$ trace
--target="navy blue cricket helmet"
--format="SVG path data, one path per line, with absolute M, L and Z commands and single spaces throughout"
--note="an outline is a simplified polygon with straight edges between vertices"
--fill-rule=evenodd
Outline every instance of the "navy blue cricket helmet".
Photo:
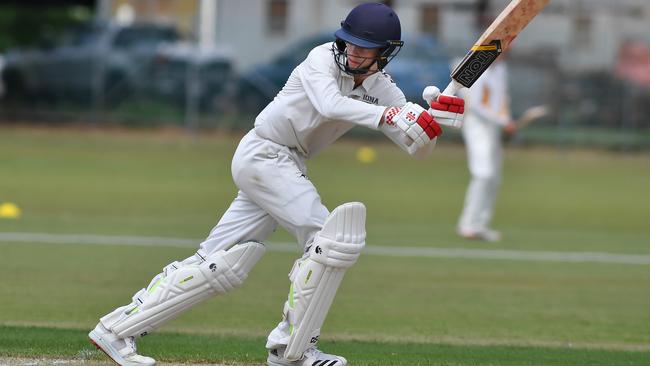
M 352 44 L 359 47 L 379 49 L 379 54 L 375 60 L 380 70 L 384 68 L 400 50 L 404 43 L 401 39 L 401 28 L 400 21 L 396 13 L 387 5 L 380 3 L 365 3 L 355 7 L 341 23 L 341 28 L 335 32 L 336 40 L 333 47 L 334 57 L 340 69 L 349 74 L 364 74 L 369 71 L 369 67 L 352 69 L 347 65 L 346 43 Z

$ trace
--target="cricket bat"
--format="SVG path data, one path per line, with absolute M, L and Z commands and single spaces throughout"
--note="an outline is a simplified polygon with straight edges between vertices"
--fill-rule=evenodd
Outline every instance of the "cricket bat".
M 550 111 L 549 107 L 545 105 L 537 105 L 529 108 L 517 119 L 514 122 L 516 129 L 515 131 L 519 131 L 533 122 L 548 115 Z M 501 136 L 504 143 L 510 142 L 514 137 L 515 133 L 505 133 Z
M 548 107 L 545 105 L 539 105 L 527 109 L 521 116 L 521 117 L 514 121 L 518 130 L 543 117 L 547 116 L 550 112 Z
M 442 94 L 449 95 L 454 95 L 463 87 L 470 88 L 474 83 L 496 59 L 503 51 L 507 50 L 512 42 L 523 29 L 546 5 L 551 0 L 512 0 L 508 6 L 504 9 L 472 47 L 465 57 L 451 73 L 452 80 Z M 451 126 L 461 128 L 460 124 Z

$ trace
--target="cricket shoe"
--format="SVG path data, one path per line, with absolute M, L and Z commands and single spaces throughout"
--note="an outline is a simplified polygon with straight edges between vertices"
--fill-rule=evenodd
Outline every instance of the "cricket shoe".
M 267 359 L 267 365 L 270 366 L 343 366 L 347 365 L 347 361 L 344 357 L 328 354 L 320 351 L 313 346 L 304 353 L 301 359 L 294 361 L 290 361 L 280 356 L 284 354 L 284 348 L 269 350 L 269 355 Z
M 496 242 L 500 241 L 502 237 L 500 232 L 495 230 L 487 229 L 475 231 L 462 229 L 457 230 L 458 235 L 466 239 L 483 241 L 490 242 Z
M 102 325 L 101 321 L 89 334 L 90 341 L 100 350 L 102 351 L 117 364 L 121 366 L 152 366 L 156 364 L 155 359 L 137 354 L 137 350 L 134 337 L 120 338 Z

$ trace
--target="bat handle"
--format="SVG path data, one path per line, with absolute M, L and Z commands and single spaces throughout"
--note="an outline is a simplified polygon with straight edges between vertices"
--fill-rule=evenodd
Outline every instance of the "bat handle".
M 451 81 L 441 94 L 445 95 L 452 96 L 456 94 L 463 86 L 454 79 L 453 80 L 453 77 Z M 458 129 L 462 128 L 462 122 L 454 119 L 451 123 L 446 123 L 441 120 L 437 122 L 440 123 L 440 124 Z
M 463 86 L 454 79 L 452 78 L 451 82 L 447 86 L 442 93 L 442 94 L 447 95 L 455 95 Z

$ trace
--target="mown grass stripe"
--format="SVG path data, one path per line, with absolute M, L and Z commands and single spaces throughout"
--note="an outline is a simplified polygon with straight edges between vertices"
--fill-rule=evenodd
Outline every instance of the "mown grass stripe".
M 374 246 L 369 246 L 364 249 L 365 254 L 381 256 L 424 258 L 456 258 L 496 260 L 533 261 L 564 262 L 580 263 L 584 262 L 612 264 L 650 265 L 650 255 L 595 252 L 565 252 L 543 251 L 527 251 L 491 249 L 443 248 L 429 248 L 402 246 L 398 247 Z M 34 242 L 50 244 L 123 245 L 146 246 L 185 247 L 197 247 L 201 240 L 197 239 L 147 236 L 120 236 L 85 234 L 24 233 L 20 232 L 6 232 L 0 234 L 0 242 Z M 292 243 L 273 242 L 268 245 L 269 250 L 279 252 L 298 252 L 297 245 Z
M 587 365 L 598 366 L 627 365 L 650 365 L 650 352 L 540 347 L 447 345 L 439 344 L 374 342 L 364 341 L 326 341 L 320 343 L 324 350 L 345 356 L 351 364 L 359 366 L 410 365 L 501 366 L 532 366 Z M 162 362 L 249 364 L 263 364 L 266 359 L 265 338 L 219 335 L 164 333 L 157 333 L 139 340 L 139 352 L 153 356 Z M 87 342 L 87 330 L 33 327 L 0 326 L 0 356 L 41 358 L 102 359 L 103 355 Z

